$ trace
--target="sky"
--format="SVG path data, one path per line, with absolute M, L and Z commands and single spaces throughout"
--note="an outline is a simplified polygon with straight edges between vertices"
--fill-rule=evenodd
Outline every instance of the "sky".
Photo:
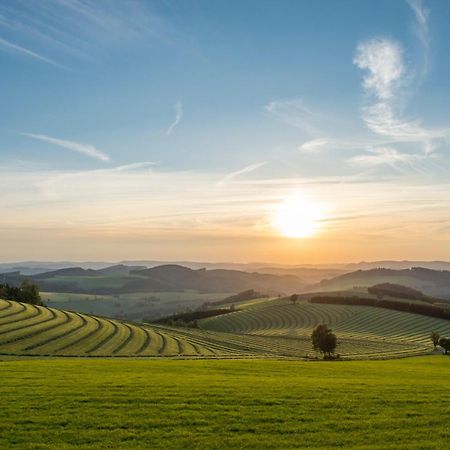
M 313 1 L 125 0 L 0 0 L 0 260 L 109 260 L 138 259 L 232 261 L 239 262 L 266 261 L 290 264 L 343 262 L 384 259 L 450 259 L 450 66 L 450 2 L 443 0 L 317 0 Z M 292 223 L 302 226 L 290 234 Z

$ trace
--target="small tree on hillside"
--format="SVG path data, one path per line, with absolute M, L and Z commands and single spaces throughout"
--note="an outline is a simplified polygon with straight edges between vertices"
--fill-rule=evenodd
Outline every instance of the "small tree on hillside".
M 430 336 L 430 338 L 432 341 L 435 348 L 436 348 L 439 343 L 440 337 L 439 333 L 433 331 Z
M 316 326 L 311 335 L 312 344 L 315 351 L 320 351 L 323 355 L 323 359 L 331 359 L 332 355 L 335 351 L 337 344 L 337 338 L 336 336 L 328 326 L 324 324 Z
M 450 350 L 450 338 L 445 337 L 441 337 L 439 340 L 439 345 L 445 350 L 445 354 L 449 354 Z
M 42 301 L 39 293 L 39 289 L 37 285 L 26 278 L 21 284 L 20 289 L 19 300 L 32 304 L 41 305 Z
M 295 305 L 297 302 L 299 297 L 298 294 L 295 294 L 291 295 L 290 299 L 293 305 Z

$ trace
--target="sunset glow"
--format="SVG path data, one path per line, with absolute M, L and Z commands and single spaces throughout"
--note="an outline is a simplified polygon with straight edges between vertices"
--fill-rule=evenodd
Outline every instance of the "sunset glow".
M 301 194 L 295 193 L 287 198 L 275 208 L 273 222 L 274 226 L 283 236 L 291 238 L 306 238 L 314 236 L 320 230 L 320 221 L 323 217 L 323 207 L 302 196 Z
M 450 39 L 450 28 L 441 17 L 450 17 L 450 2 L 440 2 L 439 8 L 418 0 L 399 2 L 356 2 L 340 6 L 333 2 L 261 2 L 240 2 L 238 9 L 228 2 L 205 2 L 197 9 L 182 1 L 172 8 L 164 2 L 143 1 L 64 0 L 55 3 L 52 8 L 34 6 L 36 2 L 0 2 L 0 15 L 4 27 L 0 47 L 3 116 L 0 145 L 0 246 L 3 260 L 89 260 L 154 259 L 163 260 L 266 261 L 297 264 L 382 259 L 446 259 L 450 253 L 450 118 L 448 113 L 450 68 L 446 48 Z M 248 22 L 258 8 L 258 20 Z

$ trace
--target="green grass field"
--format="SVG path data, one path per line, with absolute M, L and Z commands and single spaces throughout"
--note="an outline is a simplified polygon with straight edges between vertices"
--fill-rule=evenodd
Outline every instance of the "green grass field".
M 98 449 L 109 448 L 130 449 L 153 448 L 298 448 L 447 449 L 450 438 L 450 392 L 447 375 L 450 371 L 450 358 L 442 355 L 386 361 L 311 362 L 256 360 L 227 361 L 207 360 L 196 361 L 115 359 L 64 359 L 0 361 L 0 378 L 1 417 L 0 449 Z

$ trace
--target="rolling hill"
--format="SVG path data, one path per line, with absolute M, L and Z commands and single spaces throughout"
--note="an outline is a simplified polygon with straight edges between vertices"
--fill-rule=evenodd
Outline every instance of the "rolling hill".
M 419 267 L 398 270 L 381 268 L 366 270 L 360 270 L 344 274 L 327 280 L 323 280 L 315 286 L 314 291 L 327 291 L 349 289 L 356 287 L 367 287 L 382 283 L 389 283 L 401 285 L 420 290 L 431 296 L 450 297 L 450 271 L 444 270 L 436 270 Z
M 305 357 L 304 348 L 291 339 L 275 339 L 209 331 L 205 330 L 125 323 L 120 321 L 55 309 L 37 306 L 16 302 L 0 300 L 0 354 L 19 356 L 40 356 L 157 357 L 245 358 L 254 357 L 262 358 L 273 357 Z
M 413 314 L 367 307 L 334 305 L 318 305 L 306 303 L 291 305 L 285 300 L 278 299 L 254 303 L 242 310 L 200 321 L 200 329 L 131 323 L 51 308 L 42 307 L 10 301 L 0 300 L 0 354 L 22 356 L 100 356 L 233 358 L 264 357 L 317 358 L 312 350 L 309 335 L 313 327 L 320 323 L 328 323 L 338 335 L 339 341 L 338 352 L 344 359 L 389 358 L 429 353 L 432 348 L 428 336 L 432 329 L 445 334 L 450 334 L 450 322 Z
M 117 265 L 97 270 L 74 267 L 61 269 L 25 277 L 18 272 L 0 274 L 0 281 L 15 285 L 20 284 L 24 279 L 29 278 L 36 282 L 42 291 L 51 292 L 82 293 L 102 295 L 113 294 L 126 294 L 140 292 L 182 292 L 186 290 L 192 290 L 202 293 L 235 293 L 250 289 L 276 294 L 281 293 L 285 294 L 303 290 L 308 284 L 297 276 L 288 274 L 282 275 L 244 272 L 246 271 L 219 269 L 192 269 L 178 265 L 164 265 L 147 269 L 137 266 Z
M 222 344 L 218 338 L 210 338 L 210 333 L 197 330 L 173 329 L 157 326 L 143 326 L 82 314 L 10 301 L 0 300 L 0 354 L 19 355 L 78 356 L 218 356 L 248 356 L 253 353 L 262 354 L 260 347 L 253 350 L 230 340 Z
M 205 319 L 199 322 L 203 329 L 256 336 L 263 336 L 271 338 L 287 338 L 295 340 L 306 349 L 309 345 L 311 332 L 316 325 L 325 323 L 337 334 L 339 343 L 337 351 L 341 356 L 362 358 L 387 356 L 394 357 L 430 351 L 430 333 L 434 330 L 444 335 L 450 335 L 450 321 L 404 312 L 366 306 L 313 304 L 306 301 L 293 305 L 286 299 L 278 299 L 254 304 L 246 308 L 240 305 L 240 310 L 229 314 Z
M 303 280 L 293 275 L 278 275 L 257 273 L 257 272 L 252 273 L 236 270 L 214 269 L 213 270 L 201 269 L 194 270 L 183 266 L 175 265 L 165 265 L 143 270 L 131 272 L 146 278 L 146 280 L 136 280 L 123 287 L 127 289 L 137 290 L 150 288 L 171 291 L 176 291 L 192 289 L 205 293 L 210 292 L 238 292 L 253 289 L 263 292 L 267 292 L 288 293 L 303 289 L 306 284 Z

